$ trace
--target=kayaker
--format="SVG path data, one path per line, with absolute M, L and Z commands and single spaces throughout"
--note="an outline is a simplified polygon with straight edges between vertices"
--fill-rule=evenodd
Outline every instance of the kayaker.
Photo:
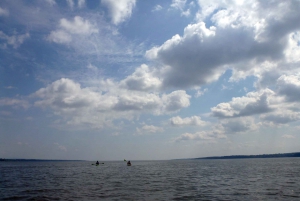
M 131 162 L 129 161 L 128 160 L 127 165 L 131 165 Z
M 99 165 L 99 161 L 98 162 L 97 160 L 96 165 Z

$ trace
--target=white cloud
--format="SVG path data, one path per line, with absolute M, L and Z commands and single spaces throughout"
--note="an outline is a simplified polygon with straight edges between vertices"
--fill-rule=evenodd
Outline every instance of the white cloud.
M 186 0 L 172 0 L 171 8 L 172 7 L 178 9 L 183 10 L 186 4 Z
M 101 3 L 108 8 L 112 22 L 116 25 L 117 25 L 123 22 L 129 18 L 131 17 L 132 11 L 135 6 L 136 2 L 136 0 L 124 0 L 120 1 L 110 0 L 101 0 Z
M 89 125 L 93 128 L 101 128 L 105 126 L 109 126 L 111 123 L 111 119 L 115 118 L 114 117 L 114 113 L 110 110 L 117 101 L 117 97 L 112 96 L 107 94 L 103 95 L 101 92 L 97 93 L 88 88 L 81 88 L 80 84 L 68 79 L 63 78 L 52 83 L 46 87 L 40 89 L 30 96 L 38 98 L 35 102 L 35 106 L 45 108 L 50 108 L 53 110 L 54 114 L 62 117 L 62 119 L 55 122 L 60 125 L 83 126 Z
M 286 134 L 281 136 L 284 138 L 291 139 L 295 139 L 295 136 Z
M 198 23 L 188 25 L 184 30 L 183 36 L 175 35 L 160 46 L 152 48 L 146 52 L 146 56 L 150 59 L 160 62 L 164 67 L 162 71 L 161 69 L 163 86 L 183 88 L 198 86 L 215 81 L 228 69 L 232 69 L 232 76 L 231 81 L 236 81 L 247 77 L 253 75 L 264 81 L 262 74 L 269 75 L 268 72 L 274 72 L 274 68 L 280 66 L 281 71 L 288 71 L 291 65 L 286 63 L 287 61 L 299 62 L 299 39 L 298 34 L 300 27 L 298 22 L 300 14 L 297 10 L 300 6 L 298 1 L 273 2 L 243 1 L 205 1 L 199 0 L 198 2 L 201 7 L 201 13 L 198 13 Z M 180 8 L 184 5 L 184 1 L 174 1 L 174 6 Z M 203 22 L 206 18 L 212 21 L 213 26 L 209 27 Z M 294 65 L 293 68 L 298 69 L 300 65 Z M 266 69 L 266 64 L 272 64 Z M 281 13 L 277 17 L 276 13 Z
M 10 86 L 8 86 L 3 88 L 7 89 L 16 89 L 16 87 Z
M 182 16 L 186 16 L 186 17 L 190 16 L 190 10 L 189 9 L 187 10 L 182 12 L 181 14 Z
M 6 9 L 4 9 L 0 7 L 0 16 L 8 16 L 9 15 L 9 11 Z
M 60 150 L 63 151 L 67 151 L 67 148 L 65 146 L 61 145 L 58 143 L 54 143 L 55 147 Z
M 45 88 L 40 89 L 34 93 L 35 96 L 42 99 L 42 100 L 35 102 L 35 105 L 43 107 L 49 106 L 55 109 L 61 109 L 66 111 L 69 110 L 76 110 L 82 108 L 97 107 L 101 110 L 109 109 L 113 105 L 116 100 L 109 98 L 111 97 L 103 96 L 98 93 L 92 91 L 87 88 L 81 88 L 80 84 L 76 83 L 69 79 L 62 78 L 62 79 L 56 81 L 49 85 Z
M 78 0 L 78 7 L 81 8 L 85 5 L 85 0 Z
M 81 17 L 79 16 L 75 16 L 73 22 L 63 18 L 63 19 L 60 20 L 60 28 L 72 34 L 86 35 L 90 35 L 94 33 L 98 33 L 98 29 L 87 20 L 85 20 Z
M 56 4 L 55 0 L 45 0 L 46 2 L 52 6 L 54 6 Z
M 197 16 L 196 16 L 199 21 L 204 21 L 204 19 L 212 14 L 217 8 L 222 6 L 224 3 L 217 0 L 209 0 L 211 1 L 203 0 L 198 0 L 198 4 L 201 8 L 197 14 Z M 225 7 L 224 5 L 223 7 Z
M 300 31 L 296 31 L 298 32 L 293 32 L 290 34 L 289 34 L 287 46 L 284 52 L 286 57 L 287 62 L 295 63 L 300 62 Z
M 185 10 L 184 10 L 186 6 L 187 1 L 185 0 L 172 0 L 172 4 L 170 6 L 173 8 L 181 11 L 181 15 L 184 16 L 188 16 L 190 15 L 190 11 L 189 9 Z
M 52 41 L 56 43 L 68 43 L 72 41 L 72 36 L 68 33 L 63 30 L 58 30 L 56 31 L 52 31 L 48 37 L 48 40 Z
M 162 10 L 163 7 L 160 5 L 156 5 L 152 10 L 152 12 L 158 11 Z
M 193 134 L 189 133 L 185 133 L 176 138 L 176 139 L 174 140 L 179 142 L 179 141 L 196 140 L 212 140 L 216 139 L 207 132 L 198 132 Z
M 178 116 L 174 117 L 173 116 L 170 120 L 171 125 L 176 126 L 203 126 L 207 124 L 207 123 L 201 120 L 201 117 L 197 116 L 188 117 L 184 118 L 182 118 Z
M 133 74 L 129 76 L 121 82 L 121 86 L 122 85 L 128 89 L 130 90 L 149 91 L 155 91 L 159 89 L 161 85 L 161 80 L 160 82 L 159 78 L 154 75 L 154 72 L 151 72 L 150 68 L 146 65 L 144 64 L 137 68 Z
M 240 129 L 242 132 L 257 129 L 259 125 L 262 126 L 267 126 L 276 127 L 289 124 L 289 123 L 300 120 L 299 104 L 300 94 L 299 96 L 300 86 L 299 76 L 293 75 L 283 75 L 273 82 L 277 83 L 275 92 L 269 89 L 260 90 L 256 92 L 247 93 L 246 96 L 233 98 L 231 101 L 225 103 L 221 103 L 211 109 L 213 116 L 221 119 L 221 124 L 226 133 L 230 133 L 230 130 L 234 131 L 234 130 L 238 131 Z M 249 119 L 251 116 L 259 115 L 260 123 L 254 123 L 253 119 Z M 240 117 L 237 119 L 234 117 Z
M 10 45 L 15 49 L 16 49 L 21 45 L 23 44 L 26 39 L 30 38 L 30 34 L 29 33 L 23 34 L 18 35 L 16 34 L 12 36 L 9 36 L 4 33 L 1 30 L 0 33 L 0 39 L 4 39 L 6 41 L 3 46 L 4 48 L 8 45 Z
M 8 106 L 12 107 L 17 108 L 21 107 L 25 109 L 29 108 L 30 104 L 29 105 L 28 101 L 19 99 L 11 98 L 4 98 L 0 99 L 0 106 Z
M 177 142 L 184 141 L 191 141 L 189 140 L 198 141 L 207 141 L 216 142 L 217 139 L 223 139 L 227 137 L 220 131 L 216 129 L 215 129 L 211 131 L 202 131 L 194 133 L 195 134 L 189 133 L 185 133 L 180 135 L 179 137 L 175 138 L 176 143 Z
M 169 94 L 161 94 L 163 95 L 139 91 L 132 91 L 122 88 L 119 83 L 115 83 L 104 79 L 96 91 L 91 88 L 82 88 L 80 84 L 65 78 L 63 78 L 52 83 L 46 87 L 38 90 L 30 97 L 36 97 L 35 106 L 45 108 L 51 108 L 54 112 L 54 114 L 61 116 L 63 118 L 61 123 L 65 123 L 73 125 L 81 125 L 88 124 L 98 128 L 112 124 L 112 120 L 117 119 L 130 119 L 143 113 L 158 115 L 173 113 L 191 105 L 189 101 L 190 97 L 185 91 L 174 91 Z
M 197 98 L 201 96 L 206 92 L 209 90 L 206 88 L 202 90 L 200 88 L 198 89 L 197 87 L 196 91 L 197 90 L 195 94 L 196 99 Z
M 169 94 L 164 94 L 160 97 L 159 95 L 151 93 L 147 93 L 141 92 L 138 93 L 127 91 L 119 95 L 116 104 L 114 104 L 113 109 L 117 111 L 137 111 L 158 114 L 170 113 L 177 112 L 183 108 L 190 106 L 190 100 L 189 102 L 190 96 L 184 91 L 174 91 Z
M 268 89 L 257 92 L 249 92 L 246 96 L 233 98 L 231 102 L 225 103 L 221 103 L 216 106 L 216 107 L 211 108 L 212 114 L 214 116 L 220 118 L 228 118 L 232 117 L 249 116 L 257 114 L 265 113 L 270 112 L 273 110 L 271 102 L 273 97 L 275 96 L 275 94 L 272 90 Z
M 289 101 L 300 101 L 300 75 L 283 75 L 277 80 L 278 90 L 278 91 L 280 95 L 284 95 L 287 99 Z
M 255 124 L 254 119 L 253 117 L 242 117 L 244 118 L 226 119 L 221 121 L 220 124 L 221 127 L 224 132 L 224 133 L 229 134 L 244 133 L 249 131 L 253 131 L 257 129 L 258 129 L 258 125 Z
M 129 110 L 136 111 L 149 111 L 157 109 L 157 107 L 160 103 L 160 99 L 157 95 L 153 94 L 144 94 L 142 97 L 141 94 L 127 93 L 129 94 L 123 94 L 119 97 L 117 102 L 113 107 L 114 110 L 119 111 L 125 111 Z
M 4 110 L 0 111 L 1 116 L 12 116 L 12 112 L 6 111 L 2 111 Z
M 190 95 L 186 94 L 186 92 L 182 90 L 177 90 L 179 91 L 173 91 L 173 92 L 169 94 L 165 94 L 162 96 L 162 100 L 164 103 L 164 110 L 168 112 L 175 112 L 187 107 L 190 105 L 190 101 L 188 100 L 192 97 Z
M 72 0 L 66 0 L 70 8 L 73 9 L 74 7 L 74 1 Z
M 88 36 L 93 34 L 98 33 L 98 29 L 92 24 L 87 20 L 85 20 L 81 17 L 79 16 L 75 16 L 73 21 L 69 21 L 63 17 L 60 21 L 59 25 L 59 29 L 55 31 L 52 31 L 48 37 L 46 38 L 49 40 L 58 43 L 68 43 L 72 41 L 72 37 L 74 37 L 74 35 L 84 36 Z
M 162 132 L 165 130 L 162 128 L 151 125 L 144 125 L 140 128 L 136 128 L 137 133 L 141 135 L 147 133 L 153 133 Z
M 285 109 L 284 110 L 275 112 L 274 113 L 261 115 L 260 118 L 266 122 L 270 122 L 276 125 L 286 124 L 294 121 L 298 121 L 300 118 L 300 112 L 296 112 Z
M 93 70 L 93 71 L 97 71 L 98 69 L 98 68 L 90 63 L 87 65 L 87 68 Z
M 213 41 L 210 38 L 214 37 L 215 33 L 215 27 L 206 28 L 204 23 L 202 22 L 198 24 L 189 25 L 185 28 L 183 37 L 176 35 L 159 47 L 155 47 L 147 51 L 146 55 L 149 59 L 158 60 L 167 66 L 162 72 L 163 76 L 163 82 L 165 86 L 179 87 L 183 87 L 196 86 L 200 84 L 204 84 L 211 81 L 216 80 L 222 72 L 218 70 L 214 70 L 211 65 L 217 61 L 214 57 L 212 61 L 207 55 L 212 55 L 215 53 L 212 51 L 218 51 L 213 48 L 209 48 L 210 44 L 205 44 L 204 42 L 207 38 L 207 41 Z

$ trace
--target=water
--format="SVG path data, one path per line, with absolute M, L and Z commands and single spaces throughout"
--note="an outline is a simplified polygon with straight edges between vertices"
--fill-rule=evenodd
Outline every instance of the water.
M 250 159 L 216 160 L 187 160 L 165 161 L 132 161 L 132 166 L 128 167 L 125 162 L 106 162 L 98 167 L 90 164 L 94 162 L 83 161 L 63 162 L 50 161 L 46 162 L 0 162 L 0 196 L 1 200 L 231 200 L 300 200 L 300 158 L 282 158 L 280 159 Z

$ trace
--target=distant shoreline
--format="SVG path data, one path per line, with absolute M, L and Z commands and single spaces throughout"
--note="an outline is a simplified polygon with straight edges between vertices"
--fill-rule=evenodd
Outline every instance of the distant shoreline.
M 290 153 L 285 153 L 269 154 L 251 155 L 239 155 L 221 156 L 202 157 L 196 158 L 191 158 L 189 159 L 196 160 L 215 159 L 242 159 L 261 158 L 279 158 L 296 157 L 300 157 L 300 152 L 294 152 Z M 0 161 L 22 161 L 26 162 L 26 161 L 30 162 L 34 162 L 45 161 L 43 162 L 50 161 L 58 161 L 56 162 L 62 161 L 60 162 L 67 161 L 87 161 L 85 160 L 66 160 L 48 159 L 10 159 L 0 158 Z M 174 159 L 177 160 L 181 160 L 179 159 Z
M 204 157 L 196 158 L 192 158 L 195 159 L 243 159 L 260 158 L 277 158 L 294 157 L 300 157 L 300 152 L 295 152 L 291 153 L 285 153 L 271 154 L 253 155 L 240 155 L 222 156 Z

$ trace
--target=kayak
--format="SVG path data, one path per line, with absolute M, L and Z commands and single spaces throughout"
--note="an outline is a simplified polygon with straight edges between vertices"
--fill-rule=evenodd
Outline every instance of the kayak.
M 131 166 L 131 164 L 127 164 L 127 166 Z
M 99 166 L 101 164 L 90 164 L 92 165 Z M 102 164 L 104 164 L 103 162 Z

